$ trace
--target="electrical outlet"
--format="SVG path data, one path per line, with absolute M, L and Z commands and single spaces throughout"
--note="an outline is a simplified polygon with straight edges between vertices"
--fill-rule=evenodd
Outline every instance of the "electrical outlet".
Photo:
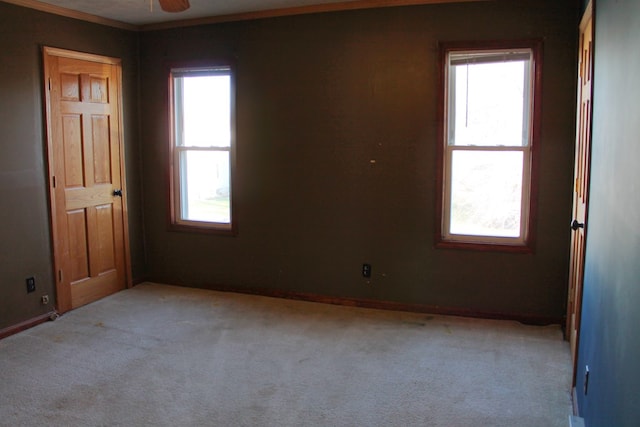
M 586 396 L 588 392 L 589 378 L 590 371 L 589 370 L 589 366 L 587 365 L 585 366 L 584 379 L 584 395 Z
M 36 289 L 35 281 L 35 277 L 30 277 L 26 279 L 27 293 L 30 293 L 35 291 Z
M 48 295 L 44 295 L 41 297 L 41 301 L 43 305 L 45 305 L 49 304 L 49 297 Z
M 365 263 L 365 264 L 362 265 L 362 276 L 365 278 L 370 278 L 371 276 L 371 272 L 372 268 L 370 264 Z

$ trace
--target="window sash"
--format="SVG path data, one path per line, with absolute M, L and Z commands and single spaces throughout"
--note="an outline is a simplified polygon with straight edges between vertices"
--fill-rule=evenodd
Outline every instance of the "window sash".
M 173 138 L 175 147 L 229 147 L 231 143 L 231 135 L 225 135 L 226 138 L 219 139 L 209 133 L 204 143 L 196 144 L 188 144 L 186 138 L 187 134 L 187 130 L 191 131 L 195 129 L 191 126 L 186 126 L 185 111 L 186 109 L 184 100 L 187 93 L 189 93 L 185 88 L 185 79 L 189 78 L 206 77 L 228 77 L 229 81 L 228 93 L 229 99 L 229 105 L 225 108 L 231 108 L 231 72 L 229 67 L 222 67 L 209 70 L 191 70 L 185 69 L 181 71 L 173 71 L 172 74 L 174 131 Z M 207 124 L 215 123 L 215 116 L 212 111 L 212 114 L 206 117 Z M 201 117 L 201 121 L 190 121 L 191 125 L 202 126 L 202 121 L 206 119 Z M 231 121 L 232 111 L 224 111 L 228 116 Z M 230 132 L 232 123 L 230 121 L 228 124 Z M 212 108 L 213 105 L 206 105 Z M 199 113 L 204 110 L 198 110 Z
M 525 61 L 523 77 L 522 133 L 519 144 L 501 144 L 508 146 L 523 146 L 530 145 L 531 141 L 532 106 L 533 84 L 532 74 L 534 65 L 532 48 L 524 49 L 505 49 L 478 51 L 449 52 L 446 56 L 446 80 L 445 89 L 447 124 L 445 132 L 448 145 L 473 145 L 471 144 L 457 144 L 455 131 L 456 119 L 456 66 L 468 65 L 491 64 L 521 61 Z
M 229 210 L 229 222 L 224 222 L 197 220 L 185 218 L 185 205 L 188 199 L 187 194 L 188 194 L 187 179 L 188 169 L 184 154 L 191 152 L 225 152 L 229 153 L 229 161 L 231 161 L 231 152 L 230 147 L 188 147 L 178 146 L 174 148 L 173 163 L 174 177 L 173 175 L 174 189 L 174 203 L 175 223 L 183 225 L 189 225 L 208 228 L 213 227 L 226 230 L 231 230 L 233 214 L 233 207 L 230 203 Z M 229 198 L 231 199 L 232 190 L 230 181 Z
M 442 224 L 442 238 L 447 241 L 466 243 L 479 243 L 505 245 L 524 245 L 528 237 L 528 229 L 530 198 L 531 165 L 531 150 L 527 147 L 490 147 L 468 146 L 446 146 L 445 151 L 445 171 Z M 454 151 L 467 152 L 522 152 L 522 168 L 520 206 L 520 224 L 518 237 L 504 237 L 493 235 L 482 235 L 451 233 L 452 202 L 453 198 L 452 189 L 452 172 L 453 163 L 452 159 Z

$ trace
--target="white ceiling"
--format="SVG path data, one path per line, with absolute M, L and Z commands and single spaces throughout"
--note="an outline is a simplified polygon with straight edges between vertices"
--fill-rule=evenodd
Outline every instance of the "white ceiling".
M 47 10 L 47 5 L 58 7 L 136 26 L 154 24 L 173 21 L 238 14 L 261 11 L 293 8 L 324 4 L 350 2 L 343 0 L 189 0 L 191 7 L 187 11 L 178 13 L 168 13 L 161 10 L 157 0 L 6 0 L 7 2 L 43 10 Z M 57 12 L 55 8 L 49 11 Z

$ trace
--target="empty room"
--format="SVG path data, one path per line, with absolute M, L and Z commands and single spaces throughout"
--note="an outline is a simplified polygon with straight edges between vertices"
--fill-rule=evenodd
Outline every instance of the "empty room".
M 149 426 L 635 426 L 640 415 L 640 337 L 634 327 L 640 323 L 640 247 L 639 142 L 640 3 L 633 0 L 116 0 L 0 0 L 0 195 L 2 199 L 0 254 L 0 425 Z

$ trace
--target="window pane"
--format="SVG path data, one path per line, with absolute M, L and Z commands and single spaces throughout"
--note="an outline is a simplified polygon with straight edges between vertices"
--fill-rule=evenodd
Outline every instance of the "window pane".
M 175 78 L 176 87 L 181 87 L 182 97 L 176 95 L 176 104 L 182 100 L 182 105 L 176 105 L 176 111 L 182 114 L 178 119 L 176 143 L 181 146 L 208 147 L 208 146 L 223 147 L 230 147 L 230 75 L 216 75 L 184 76 Z
M 181 216 L 183 220 L 212 222 L 229 224 L 231 219 L 230 196 L 230 184 L 229 151 L 181 151 L 180 156 L 181 186 Z
M 450 233 L 464 235 L 510 237 L 520 237 L 520 232 L 522 187 L 523 153 L 519 151 L 511 152 L 497 152 L 455 150 L 452 152 Z
M 451 66 L 450 70 L 452 89 L 449 114 L 451 119 L 449 134 L 449 144 L 461 146 L 521 146 L 528 145 L 527 124 L 523 122 L 526 114 L 525 107 L 528 103 L 524 82 L 529 61 L 518 60 L 503 62 L 471 63 Z

